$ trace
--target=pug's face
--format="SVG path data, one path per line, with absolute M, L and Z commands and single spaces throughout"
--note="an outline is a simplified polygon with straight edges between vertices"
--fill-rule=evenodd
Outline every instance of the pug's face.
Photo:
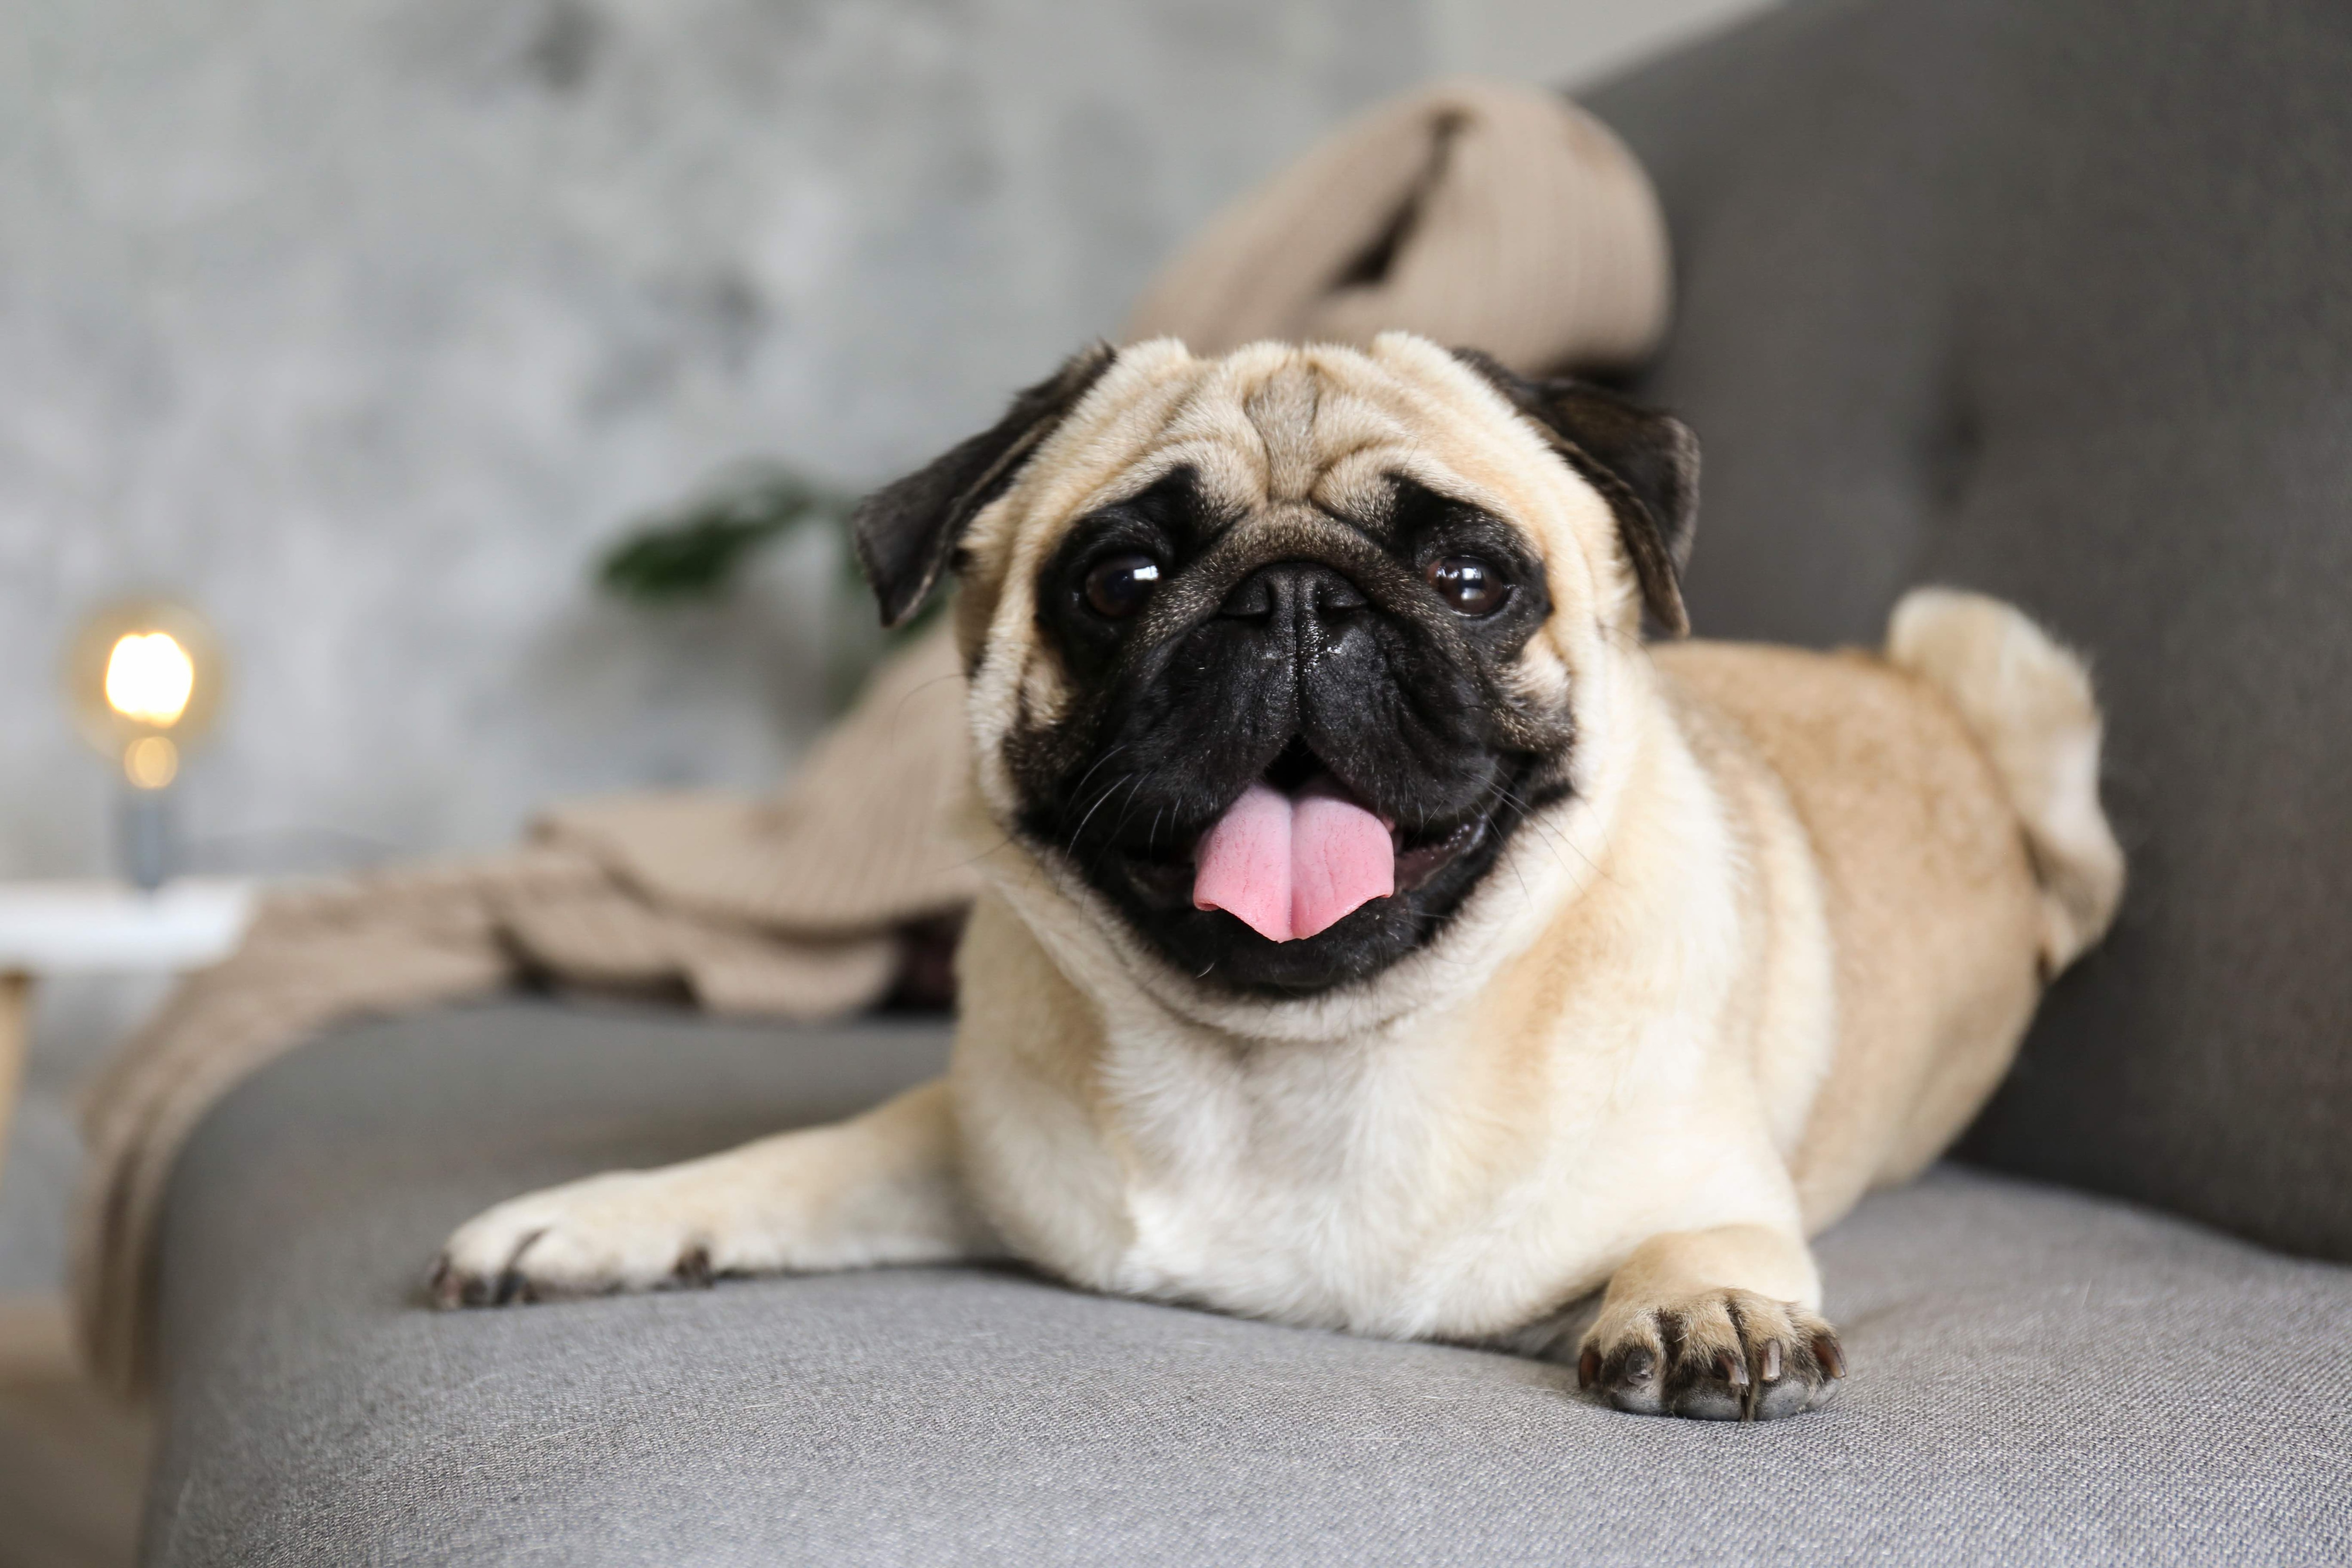
M 1214 991 L 1272 997 L 1309 995 L 1373 976 L 1433 940 L 1489 873 L 1528 816 L 1575 789 L 1582 677 L 1638 638 L 1643 614 L 1683 630 L 1677 579 L 1696 506 L 1696 446 L 1680 425 L 1580 384 L 1525 382 L 1488 362 L 1393 333 L 1366 350 L 1260 344 L 1205 362 L 1169 342 L 1087 353 L 1021 397 L 1002 423 L 869 500 L 857 518 L 859 551 L 890 621 L 909 615 L 951 562 L 964 582 L 957 616 L 971 687 L 982 791 L 1001 826 L 1059 876 L 1083 885 L 1172 967 Z

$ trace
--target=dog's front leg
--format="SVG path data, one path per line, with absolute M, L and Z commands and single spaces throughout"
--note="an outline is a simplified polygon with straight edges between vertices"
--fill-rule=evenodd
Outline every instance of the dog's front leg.
M 1578 1363 L 1580 1385 L 1595 1388 L 1620 1410 L 1717 1419 L 1758 1419 L 1789 1415 L 1826 1403 L 1845 1368 L 1843 1350 L 1834 1329 L 1812 1310 L 1819 1299 L 1818 1275 L 1803 1239 L 1763 1226 L 1740 1225 L 1656 1236 L 1641 1246 L 1612 1276 L 1594 1322 L 1582 1338 Z
M 724 1153 L 656 1170 L 614 1172 L 530 1194 L 497 1205 L 460 1227 L 448 1240 L 432 1274 L 431 1291 L 440 1306 L 483 1305 L 703 1282 L 719 1275 L 845 1269 L 878 1265 L 934 1262 L 997 1255 L 1002 1247 L 966 1200 L 958 1170 L 954 1122 L 946 1082 L 936 1079 L 847 1121 L 768 1137 Z

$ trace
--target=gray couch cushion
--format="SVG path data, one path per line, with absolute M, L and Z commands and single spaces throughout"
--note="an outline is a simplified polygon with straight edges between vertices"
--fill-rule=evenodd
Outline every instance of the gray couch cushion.
M 1843 1403 L 1822 1415 L 1748 1429 L 1623 1416 L 1580 1400 L 1569 1370 L 1461 1349 L 1376 1342 L 1082 1295 L 1009 1269 L 922 1269 L 723 1284 L 714 1290 L 445 1315 L 416 1305 L 418 1276 L 446 1230 L 489 1200 L 614 1163 L 669 1160 L 779 1126 L 838 1115 L 937 1069 L 944 1037 L 911 1025 L 797 1032 L 713 1024 L 679 1015 L 515 1003 L 357 1026 L 309 1047 L 242 1087 L 200 1130 L 173 1185 L 163 1250 L 164 1444 L 152 1494 L 147 1555 L 152 1563 L 2312 1563 L 2341 1555 L 2352 1533 L 2352 1271 L 2295 1261 L 2113 1203 L 1951 1170 L 1868 1204 L 1822 1250 L 1854 1366 Z
M 1586 100 L 1628 138 L 1660 182 L 1678 258 L 1679 323 L 1643 389 L 1685 413 L 1706 446 L 1706 500 L 1688 600 L 1701 635 L 1875 642 L 1894 597 L 1917 581 L 1956 582 L 2015 599 L 2093 655 L 2111 721 L 2107 796 L 2133 859 L 2133 886 L 2108 946 L 2058 986 L 2013 1078 L 1968 1145 L 1976 1159 L 2161 1204 L 2294 1249 L 2352 1257 L 2352 11 L 2338 1 L 1890 0 L 1798 5 Z

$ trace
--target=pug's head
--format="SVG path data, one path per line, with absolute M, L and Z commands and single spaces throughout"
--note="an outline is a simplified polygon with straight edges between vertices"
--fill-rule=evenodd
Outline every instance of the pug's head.
M 1644 617 L 1677 635 L 1686 628 L 1677 579 L 1694 531 L 1697 451 L 1684 426 L 1583 383 L 1524 381 L 1481 356 L 1391 333 L 1364 350 L 1259 344 L 1206 361 L 1169 342 L 1087 351 L 1017 398 L 1001 423 L 868 499 L 855 522 L 858 552 L 889 623 L 911 615 L 949 569 L 961 579 L 956 624 L 971 686 L 979 788 L 995 822 L 1061 881 L 1199 985 L 1243 996 L 1304 997 L 1370 978 L 1437 939 L 1535 815 L 1576 792 L 1594 677 L 1638 642 Z

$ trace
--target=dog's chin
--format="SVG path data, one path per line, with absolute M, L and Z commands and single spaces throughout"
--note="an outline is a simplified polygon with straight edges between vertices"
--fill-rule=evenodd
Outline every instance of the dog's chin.
M 1422 834 L 1394 836 L 1394 893 L 1369 900 L 1313 935 L 1286 941 L 1271 940 L 1224 910 L 1195 908 L 1193 855 L 1190 846 L 1160 855 L 1112 847 L 1096 862 L 1090 880 L 1111 899 L 1129 924 L 1168 963 L 1210 990 L 1273 999 L 1306 997 L 1371 978 L 1429 942 L 1493 864 L 1507 825 L 1481 815 Z

